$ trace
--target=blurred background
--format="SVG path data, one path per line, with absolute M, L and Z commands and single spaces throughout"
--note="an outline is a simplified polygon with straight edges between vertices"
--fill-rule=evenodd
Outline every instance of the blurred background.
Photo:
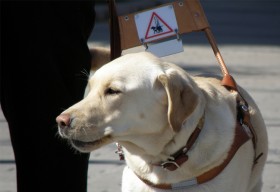
M 249 44 L 272 45 L 280 45 L 280 0 L 201 0 L 201 2 L 211 27 L 217 40 L 218 40 L 219 44 Z M 173 1 L 169 0 L 157 0 L 153 1 L 145 0 L 116 0 L 118 13 L 120 15 L 125 15 L 125 14 L 139 11 Z M 108 18 L 108 9 L 105 1 L 97 1 L 96 10 L 97 22 L 106 22 Z M 98 35 L 101 33 L 94 33 L 90 41 L 94 40 L 94 34 L 98 37 L 96 40 L 108 41 L 108 37 L 104 33 L 106 32 L 99 29 L 99 32 L 103 33 L 104 37 Z M 184 43 L 190 43 L 199 44 L 208 42 L 200 38 L 190 38 Z M 188 38 L 186 35 L 184 38 Z
M 269 139 L 269 150 L 268 157 L 264 173 L 264 192 L 280 192 L 280 120 L 279 116 L 280 108 L 280 7 L 280 0 L 200 0 L 202 5 L 219 47 L 219 48 L 230 71 L 240 85 L 247 89 L 259 106 L 265 120 L 267 126 Z M 116 146 L 113 144 L 91 153 L 88 181 L 88 192 L 113 192 L 120 191 L 121 183 L 121 176 L 124 165 L 115 154 Z M 182 37 L 184 45 L 184 52 L 162 58 L 179 65 L 192 74 L 206 73 L 215 73 L 220 74 L 220 70 L 211 48 L 204 34 L 202 33 L 190 33 Z M 13 154 L 6 121 L 0 109 L 0 192 L 15 192 L 16 188 L 15 175 L 16 173 Z M 88 42 L 89 47 L 101 46 L 104 47 L 109 47 L 109 39 L 108 8 L 105 0 L 96 1 L 96 23 Z M 173 1 L 170 0 L 157 0 L 153 1 L 143 0 L 116 0 L 118 13 L 120 15 L 138 11 Z M 134 52 L 143 51 L 144 47 L 139 47 L 134 49 L 124 51 L 123 54 Z

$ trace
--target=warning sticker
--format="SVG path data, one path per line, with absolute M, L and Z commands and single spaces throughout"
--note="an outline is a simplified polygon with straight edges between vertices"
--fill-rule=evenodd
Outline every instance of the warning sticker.
M 163 35 L 168 33 L 172 33 L 174 30 L 159 16 L 154 11 L 150 20 L 149 25 L 146 32 L 145 39 L 153 38 L 154 37 Z
M 173 35 L 176 35 L 176 32 L 175 32 L 178 28 L 177 22 L 173 7 L 172 5 L 162 7 L 143 12 L 135 15 L 135 21 L 139 38 L 143 43 L 145 43 L 158 40 L 158 39 L 162 39 Z

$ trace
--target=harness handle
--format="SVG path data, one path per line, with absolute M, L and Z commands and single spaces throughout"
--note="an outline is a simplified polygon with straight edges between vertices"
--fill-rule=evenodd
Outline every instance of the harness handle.
M 121 56 L 122 49 L 121 48 L 121 41 L 119 24 L 118 17 L 117 13 L 116 8 L 115 0 L 107 0 L 107 1 L 109 8 L 109 16 L 110 34 L 110 50 L 111 52 L 110 59 L 113 60 Z
M 185 24 L 185 20 L 179 19 L 179 29 L 181 25 L 180 34 L 189 32 L 198 31 L 204 31 L 209 42 L 220 67 L 223 76 L 222 85 L 226 86 L 228 89 L 237 91 L 237 86 L 232 76 L 230 75 L 222 56 L 219 50 L 213 34 L 211 30 L 199 0 L 194 1 L 185 1 L 185 8 L 190 10 L 192 14 L 186 14 L 183 8 L 182 8 L 175 3 L 173 3 L 174 8 L 177 10 L 176 14 L 178 14 L 179 18 L 187 18 L 194 24 L 187 26 Z M 110 30 L 110 42 L 111 56 L 111 60 L 115 59 L 120 56 L 121 56 L 122 50 L 130 47 L 137 46 L 140 44 L 134 36 L 136 32 L 135 25 L 134 21 L 123 21 L 123 17 L 119 18 L 117 13 L 115 0 L 107 0 L 109 8 Z M 123 33 L 127 31 L 131 31 L 134 33 L 129 35 L 133 40 L 127 45 L 128 41 L 123 39 L 128 38 L 128 34 Z M 119 27 L 127 27 L 129 28 L 122 29 Z M 132 14 L 128 17 L 133 18 Z

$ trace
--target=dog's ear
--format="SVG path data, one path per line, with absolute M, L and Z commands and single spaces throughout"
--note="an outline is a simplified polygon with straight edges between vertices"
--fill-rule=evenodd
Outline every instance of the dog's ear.
M 181 73 L 179 73 L 175 70 L 173 70 L 166 74 L 162 74 L 158 76 L 158 80 L 160 81 L 163 86 L 167 94 L 168 102 L 168 121 L 172 129 L 176 132 L 180 131 L 182 125 L 184 121 L 194 110 L 197 104 L 198 100 L 197 96 L 193 90 L 192 86 L 191 86 L 189 81 L 185 78 L 183 78 Z

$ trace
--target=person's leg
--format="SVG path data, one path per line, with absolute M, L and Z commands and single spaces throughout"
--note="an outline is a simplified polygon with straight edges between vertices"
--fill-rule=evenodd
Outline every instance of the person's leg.
M 94 23 L 93 2 L 66 2 L 62 3 L 48 2 L 8 2 L 1 2 L 1 105 L 5 116 L 8 122 L 16 161 L 18 192 L 49 191 L 86 192 L 87 172 L 89 154 L 80 154 L 73 149 L 63 140 L 58 137 L 55 117 L 66 108 L 82 99 L 87 77 L 82 75 L 83 70 L 89 71 L 90 65 L 90 56 L 87 44 L 87 39 Z

